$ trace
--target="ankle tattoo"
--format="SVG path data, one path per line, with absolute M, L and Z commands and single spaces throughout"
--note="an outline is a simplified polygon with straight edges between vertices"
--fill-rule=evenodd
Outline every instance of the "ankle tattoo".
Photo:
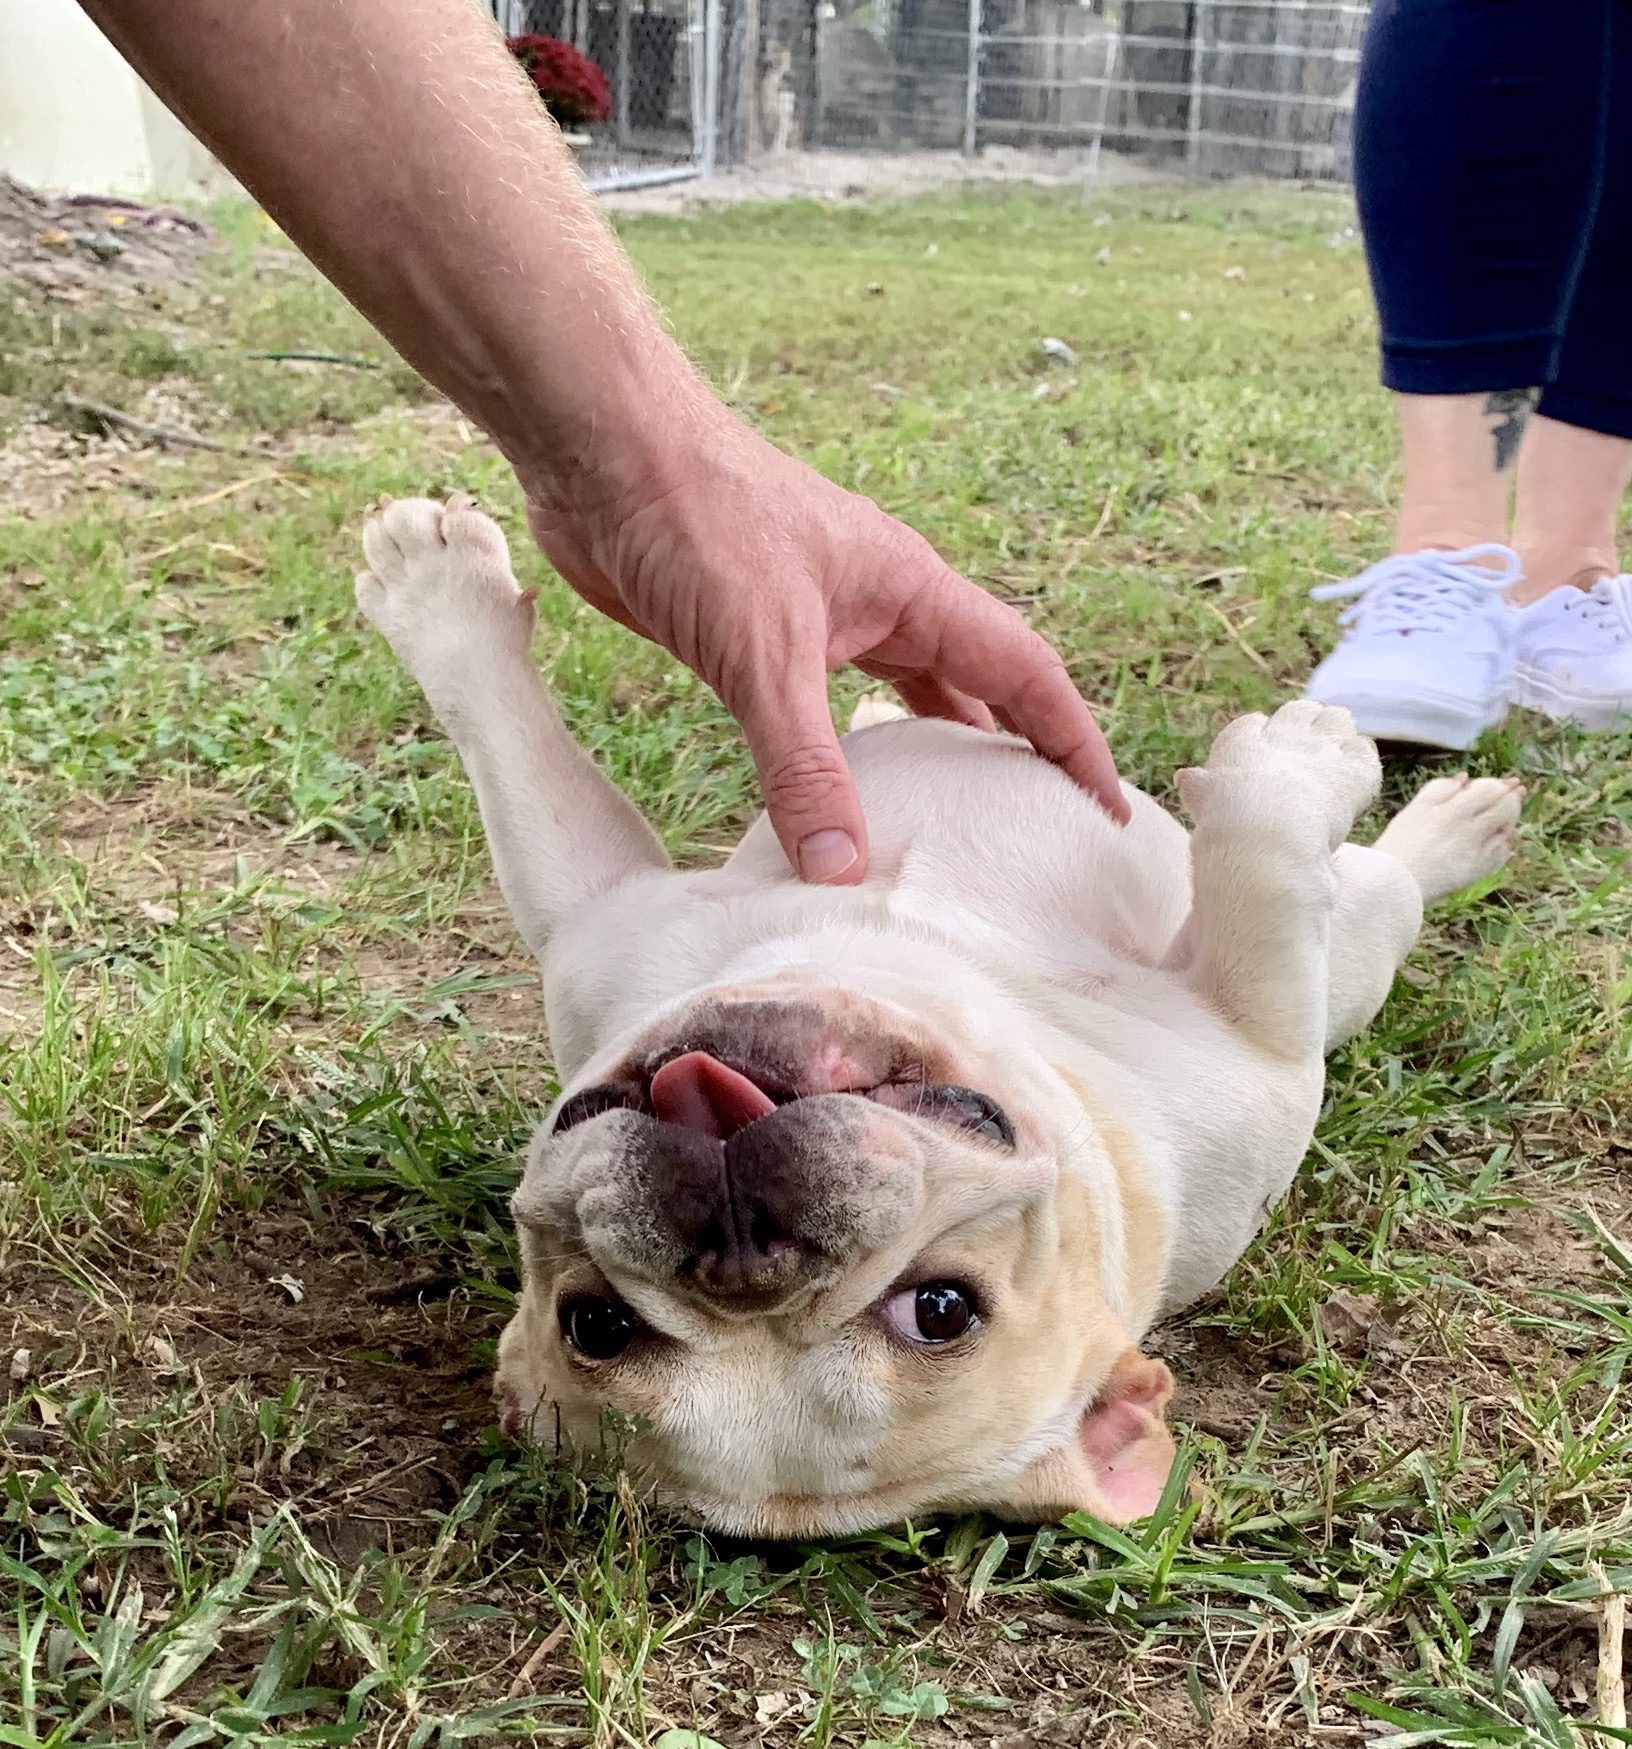
M 1539 400 L 1539 390 L 1526 388 L 1496 391 L 1486 396 L 1485 415 L 1494 421 L 1491 430 L 1494 469 L 1499 473 L 1507 471 L 1516 457 L 1530 416 Z

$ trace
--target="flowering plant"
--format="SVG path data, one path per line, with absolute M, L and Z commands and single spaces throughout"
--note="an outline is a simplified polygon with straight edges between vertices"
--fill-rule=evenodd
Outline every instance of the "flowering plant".
M 569 128 L 607 120 L 611 111 L 611 93 L 605 76 L 600 67 L 570 44 L 543 34 L 523 34 L 508 39 L 508 46 L 538 90 L 550 115 L 562 126 Z

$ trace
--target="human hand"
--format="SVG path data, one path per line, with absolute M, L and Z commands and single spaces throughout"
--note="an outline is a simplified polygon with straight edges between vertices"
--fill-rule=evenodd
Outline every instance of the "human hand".
M 920 536 L 762 440 L 720 407 L 684 454 L 626 489 L 601 489 L 590 475 L 567 491 L 525 476 L 532 530 L 545 554 L 580 595 L 613 618 L 670 651 L 707 682 L 741 724 L 759 775 L 770 820 L 791 864 L 808 881 L 851 885 L 865 875 L 868 842 L 861 804 L 832 722 L 825 677 L 848 662 L 892 684 L 912 711 L 993 729 L 995 718 L 1065 770 L 1119 822 L 1129 817 L 1106 741 L 1055 652 L 1016 612 L 950 570 Z

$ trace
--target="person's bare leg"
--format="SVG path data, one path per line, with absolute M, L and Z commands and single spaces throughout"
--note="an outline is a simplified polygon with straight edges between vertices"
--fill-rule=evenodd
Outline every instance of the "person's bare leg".
M 1528 389 L 1465 395 L 1395 395 L 1402 441 L 1404 482 L 1394 551 L 1403 554 L 1436 548 L 1454 551 L 1489 543 L 1506 544 L 1513 469 L 1535 397 Z
M 1632 441 L 1537 416 L 1529 428 L 1519 457 L 1512 543 L 1523 559 L 1524 577 L 1511 593 L 1516 603 L 1526 604 L 1567 585 L 1585 588 L 1620 571 L 1616 531 L 1620 505 L 1632 479 Z

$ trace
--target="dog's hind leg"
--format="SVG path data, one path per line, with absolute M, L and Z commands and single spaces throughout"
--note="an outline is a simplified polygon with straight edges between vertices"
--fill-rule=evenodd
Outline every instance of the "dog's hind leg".
M 496 873 L 518 931 L 539 958 L 560 918 L 584 900 L 609 892 L 636 874 L 664 871 L 670 863 L 657 837 L 632 803 L 603 775 L 567 732 L 530 656 L 535 606 L 514 579 L 504 538 L 497 525 L 461 493 L 443 505 L 423 499 L 393 501 L 364 525 L 367 568 L 356 580 L 357 602 L 420 686 L 456 747 L 475 791 Z
M 1424 905 L 1484 878 L 1504 864 L 1512 848 L 1524 790 L 1517 780 L 1460 776 L 1430 780 L 1389 824 L 1373 848 L 1343 845 L 1335 856 L 1339 887 L 1331 923 L 1330 974 L 1326 1043 L 1328 1050 L 1368 1025 L 1385 1001 L 1396 973 L 1418 936 Z
M 1273 717 L 1247 716 L 1230 723 L 1217 737 L 1205 768 L 1178 774 L 1179 790 L 1196 824 L 1191 839 L 1192 909 L 1165 961 L 1248 1043 L 1280 1061 L 1317 1068 L 1327 1023 L 1332 924 L 1340 887 L 1334 855 L 1381 781 L 1377 752 L 1344 710 L 1300 700 L 1282 707 Z

